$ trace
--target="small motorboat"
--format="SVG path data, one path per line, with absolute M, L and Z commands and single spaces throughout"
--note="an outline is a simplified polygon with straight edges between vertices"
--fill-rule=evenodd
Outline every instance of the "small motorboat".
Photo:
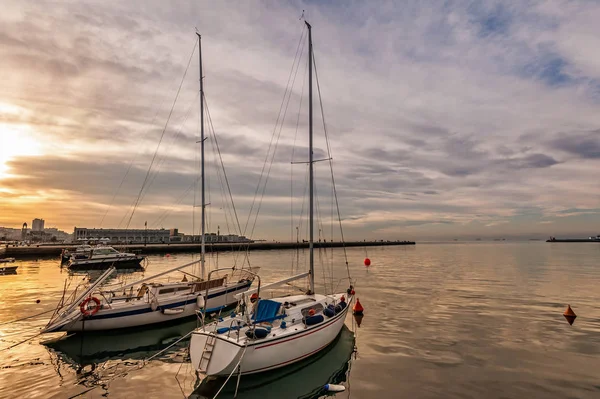
M 0 259 L 0 263 L 11 263 L 15 262 L 15 258 L 2 258 L 4 259 Z
M 69 262 L 72 258 L 76 259 L 80 259 L 88 257 L 93 248 L 91 245 L 86 244 L 84 245 L 80 245 L 76 247 L 73 251 L 67 249 L 63 249 L 61 255 L 61 263 L 65 263 Z
M 146 257 L 142 255 L 120 252 L 109 246 L 99 246 L 91 249 L 87 252 L 76 252 L 71 255 L 67 265 L 68 269 L 75 270 L 107 269 L 112 266 L 119 269 L 126 268 L 134 268 L 141 267 L 140 264 Z

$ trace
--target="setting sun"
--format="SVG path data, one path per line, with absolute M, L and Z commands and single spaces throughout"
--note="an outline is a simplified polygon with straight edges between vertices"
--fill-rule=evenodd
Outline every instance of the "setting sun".
M 0 123 L 0 179 L 8 177 L 10 172 L 9 162 L 19 156 L 30 156 L 41 155 L 41 144 L 35 139 L 30 127 L 22 124 L 12 124 Z M 3 106 L 0 109 L 5 113 L 7 108 Z

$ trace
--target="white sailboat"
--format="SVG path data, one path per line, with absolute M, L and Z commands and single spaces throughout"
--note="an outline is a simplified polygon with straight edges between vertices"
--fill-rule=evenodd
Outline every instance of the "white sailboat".
M 42 332 L 109 330 L 142 326 L 173 321 L 196 315 L 201 310 L 203 314 L 215 312 L 237 303 L 238 295 L 248 290 L 254 280 L 255 274 L 248 270 L 232 268 L 212 270 L 206 279 L 205 260 L 206 249 L 205 242 L 205 227 L 206 223 L 205 206 L 204 105 L 204 98 L 202 66 L 201 38 L 198 33 L 199 47 L 200 75 L 201 149 L 202 224 L 201 231 L 201 260 L 182 265 L 124 286 L 101 286 L 115 270 L 116 264 L 104 273 L 79 296 L 76 291 L 72 293 L 70 298 L 61 302 L 45 328 Z M 201 278 L 168 283 L 156 282 L 159 277 L 197 264 L 201 265 Z M 212 273 L 228 269 L 230 273 L 211 279 Z
M 329 295 L 316 294 L 314 288 L 314 199 L 313 146 L 312 105 L 312 59 L 313 53 L 311 31 L 311 26 L 306 22 L 308 30 L 309 56 L 309 197 L 309 231 L 310 271 L 261 287 L 260 278 L 257 288 L 248 291 L 241 295 L 242 303 L 247 305 L 250 311 L 202 326 L 192 333 L 190 348 L 191 363 L 199 376 L 226 376 L 258 373 L 282 367 L 297 362 L 314 354 L 325 348 L 337 337 L 341 330 L 354 295 L 354 291 L 351 284 L 346 292 Z M 260 290 L 271 288 L 305 277 L 309 277 L 310 287 L 306 294 L 265 299 L 260 298 Z M 259 298 L 257 302 L 252 305 L 251 296 Z

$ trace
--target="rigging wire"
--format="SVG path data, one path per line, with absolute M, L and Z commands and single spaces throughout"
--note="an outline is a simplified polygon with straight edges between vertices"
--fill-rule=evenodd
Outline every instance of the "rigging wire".
M 210 128 L 214 142 L 221 168 L 217 171 L 220 173 L 216 174 L 221 177 L 220 172 L 223 171 L 223 179 L 227 188 L 227 192 L 231 203 L 232 219 L 235 220 L 234 232 L 236 225 L 241 236 L 241 227 L 233 198 L 229 181 L 223 160 L 222 154 L 220 148 L 210 112 L 208 108 L 208 103 L 205 98 L 206 109 Z M 249 267 L 250 265 L 249 257 L 246 250 L 246 259 L 248 262 Z M 234 269 L 237 260 L 236 256 L 234 263 Z M 221 187 L 224 191 L 224 188 L 222 182 L 221 183 Z M 223 201 L 228 205 L 229 205 L 227 201 Z M 240 246 L 240 250 L 243 248 Z M 233 250 L 233 244 L 232 247 Z
M 144 200 L 150 188 L 159 174 L 160 173 L 160 169 L 164 163 L 167 157 L 166 153 L 160 158 L 154 171 L 151 172 L 151 177 L 150 181 L 146 186 L 146 188 L 139 200 L 140 204 Z M 176 130 L 175 135 L 167 148 L 169 148 L 174 144 L 181 134 L 183 129 L 184 128 L 189 116 L 195 100 L 191 102 L 179 126 Z M 135 201 L 134 200 L 129 208 L 130 208 L 124 215 L 119 223 L 119 227 L 131 211 L 133 216 Z M 195 97 L 198 98 L 199 94 Z
M 172 105 L 164 127 L 161 134 L 158 144 L 153 156 L 140 191 L 134 205 L 132 212 L 127 223 L 126 230 L 130 224 L 136 209 L 139 204 L 140 198 L 148 180 L 150 173 L 166 131 L 168 124 L 170 120 L 176 103 L 180 93 L 185 78 L 190 65 L 197 46 L 198 44 L 198 40 L 196 40 L 185 70 Z
M 327 132 L 326 122 L 324 112 L 323 104 L 317 69 L 316 62 L 315 58 L 313 53 L 313 62 L 315 70 L 315 74 L 318 92 L 321 114 L 322 118 L 326 144 L 328 153 L 329 163 L 332 181 L 334 195 L 338 219 L 339 223 L 342 246 L 343 250 L 348 277 L 349 281 L 351 279 L 350 274 L 347 252 L 344 237 L 338 198 L 333 168 L 333 159 L 331 153 L 331 148 Z
M 257 187 L 254 196 L 249 214 L 243 231 L 245 235 L 249 225 L 256 201 L 262 182 L 265 170 L 273 144 L 285 102 L 289 90 L 291 97 L 291 90 L 290 83 L 293 74 L 296 61 L 299 63 L 298 55 L 301 43 L 304 50 L 304 44 L 302 40 L 304 36 L 304 27 L 302 27 L 301 36 L 298 42 L 296 52 L 290 73 L 287 81 L 285 90 L 271 138 L 262 168 Z M 270 167 L 265 180 L 262 195 L 259 203 L 250 237 L 252 237 L 260 209 L 260 205 L 264 197 L 264 193 L 270 172 Z M 273 152 L 274 153 L 276 148 L 276 144 Z M 271 162 L 271 166 L 274 155 L 273 156 Z M 286 110 L 287 112 L 287 105 Z
M 306 80 L 306 71 L 309 64 L 305 64 L 304 72 L 298 111 L 295 131 L 292 149 L 290 168 L 290 216 L 291 242 L 295 241 L 293 235 L 294 231 L 294 227 L 296 227 L 296 242 L 299 243 L 299 226 L 294 226 L 294 217 L 293 213 L 294 209 L 294 160 L 297 138 L 299 127 L 300 117 L 302 109 L 303 99 L 304 92 Z M 293 269 L 294 258 L 292 253 L 292 271 Z
M 181 135 L 189 117 L 195 101 L 195 98 L 190 104 L 186 112 L 182 121 L 167 148 L 164 155 L 160 158 L 155 169 L 152 173 L 151 181 L 147 184 L 146 189 L 142 195 L 140 202 L 142 202 L 146 196 L 150 188 L 159 174 L 161 168 L 167 159 L 168 149 L 170 149 Z M 198 98 L 200 94 L 196 94 L 196 98 Z
M 99 226 L 102 227 L 104 220 L 112 206 L 126 179 L 133 165 L 139 156 L 142 152 L 143 148 L 140 148 L 135 157 L 131 161 L 125 173 L 106 210 L 100 222 Z M 154 125 L 154 123 L 165 101 L 165 97 L 164 96 L 156 110 L 152 119 L 150 125 Z M 143 142 L 150 134 L 152 130 L 148 130 L 148 131 L 142 140 Z

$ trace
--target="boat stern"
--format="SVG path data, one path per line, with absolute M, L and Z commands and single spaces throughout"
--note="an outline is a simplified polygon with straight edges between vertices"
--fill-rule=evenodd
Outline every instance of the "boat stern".
M 190 344 L 190 357 L 192 365 L 198 374 L 210 376 L 225 375 L 229 375 L 236 365 L 242 355 L 243 347 L 237 344 L 229 339 L 217 337 L 217 334 L 207 331 L 197 330 L 192 333 Z

